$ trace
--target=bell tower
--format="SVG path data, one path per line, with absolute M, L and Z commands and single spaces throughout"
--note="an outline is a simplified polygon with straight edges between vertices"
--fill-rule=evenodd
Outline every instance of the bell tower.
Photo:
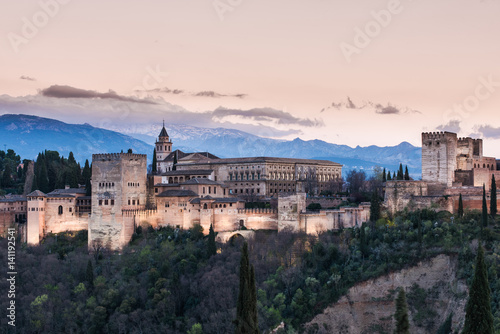
M 162 172 L 161 169 L 161 161 L 163 161 L 172 151 L 172 143 L 169 138 L 169 136 L 166 130 L 164 124 L 164 120 L 163 122 L 163 126 L 161 131 L 155 144 L 156 145 L 156 149 L 157 169 L 158 172 Z

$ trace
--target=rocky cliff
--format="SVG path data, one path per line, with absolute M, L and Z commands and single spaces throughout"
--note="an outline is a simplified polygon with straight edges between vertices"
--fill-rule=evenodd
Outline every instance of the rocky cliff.
M 457 259 L 446 255 L 440 255 L 429 260 L 422 262 L 417 266 L 406 269 L 355 285 L 336 303 L 326 309 L 305 326 L 305 333 L 347 333 L 351 334 L 384 333 L 392 333 L 394 328 L 395 298 L 399 287 L 404 288 L 407 295 L 409 310 L 411 333 L 436 333 L 439 327 L 452 312 L 453 318 L 452 326 L 453 330 L 461 329 L 465 318 L 465 306 L 467 299 L 467 287 L 465 281 L 456 279 Z

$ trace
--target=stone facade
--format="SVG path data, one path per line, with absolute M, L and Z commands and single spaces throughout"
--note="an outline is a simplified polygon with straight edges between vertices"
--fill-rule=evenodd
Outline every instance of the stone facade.
M 124 218 L 123 211 L 145 209 L 147 196 L 147 156 L 142 154 L 124 153 L 118 154 L 94 154 L 92 158 L 92 210 L 89 222 L 89 244 L 96 242 L 106 245 L 110 245 L 114 248 L 120 247 L 129 241 L 134 231 L 134 222 Z
M 497 170 L 497 162 L 495 158 L 483 156 L 483 143 L 482 139 L 458 138 L 455 133 L 445 132 L 435 132 L 433 133 L 422 133 L 422 181 L 388 181 L 385 186 L 385 206 L 392 213 L 408 208 L 409 210 L 429 207 L 439 210 L 454 212 L 458 209 L 458 201 L 461 193 L 463 201 L 464 208 L 479 209 L 478 200 L 482 203 L 482 186 L 485 186 L 489 203 L 489 194 L 493 174 L 496 180 L 500 180 L 500 170 Z

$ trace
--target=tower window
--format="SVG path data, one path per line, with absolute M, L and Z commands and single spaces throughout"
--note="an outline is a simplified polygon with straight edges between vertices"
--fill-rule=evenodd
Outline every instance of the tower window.
M 58 208 L 58 214 L 61 215 L 63 214 L 63 207 L 60 205 Z

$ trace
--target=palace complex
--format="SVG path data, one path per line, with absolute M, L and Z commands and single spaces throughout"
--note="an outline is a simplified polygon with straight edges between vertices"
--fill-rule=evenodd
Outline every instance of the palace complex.
M 92 162 L 91 196 L 85 196 L 85 189 L 58 189 L 46 194 L 38 190 L 28 194 L 25 198 L 12 196 L 0 200 L 0 208 L 4 207 L 3 216 L 3 229 L 15 223 L 25 226 L 24 239 L 30 244 L 37 244 L 46 234 L 89 229 L 89 245 L 97 243 L 117 250 L 129 242 L 137 227 L 147 224 L 155 228 L 168 225 L 186 230 L 199 223 L 207 234 L 211 224 L 216 232 L 229 234 L 244 230 L 262 229 L 279 231 L 283 229 L 301 230 L 307 233 L 318 233 L 325 230 L 356 226 L 369 219 L 369 204 L 309 213 L 306 209 L 306 193 L 314 194 L 337 187 L 341 184 L 342 165 L 330 161 L 264 157 L 257 157 L 221 159 L 207 152 L 197 153 L 185 153 L 179 150 L 173 150 L 173 145 L 164 126 L 155 144 L 157 165 L 154 173 L 147 175 L 147 156 L 143 154 L 124 153 L 106 154 L 93 154 Z M 258 209 L 245 209 L 245 201 L 273 200 L 278 203 L 272 208 Z

